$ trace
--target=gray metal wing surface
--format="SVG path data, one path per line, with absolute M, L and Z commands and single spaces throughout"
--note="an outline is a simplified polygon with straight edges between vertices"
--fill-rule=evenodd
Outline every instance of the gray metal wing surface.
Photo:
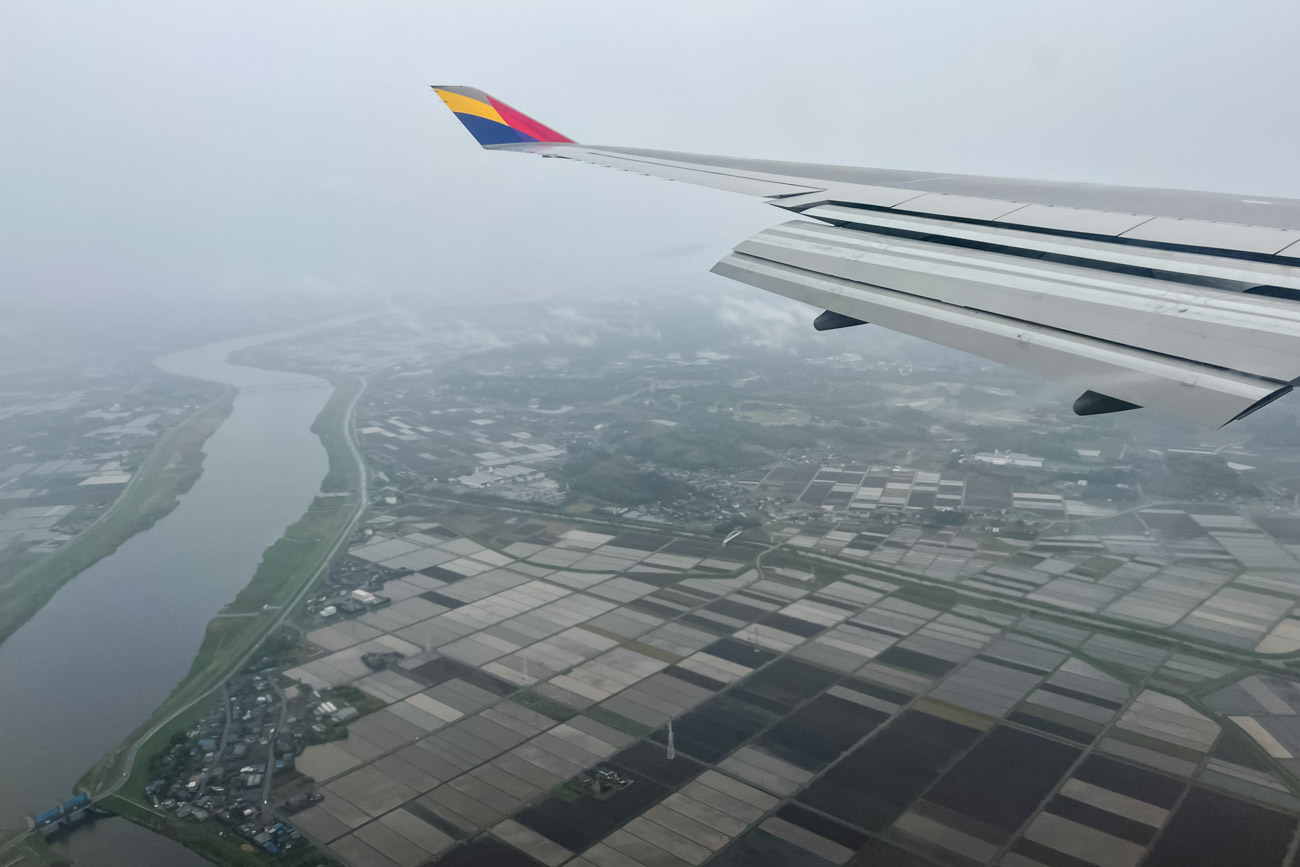
M 1300 200 L 806 164 L 575 143 L 473 88 L 438 88 L 439 94 L 485 147 L 568 159 L 755 196 L 799 217 L 746 239 L 712 268 L 718 274 L 839 314 L 827 328 L 869 322 L 1069 383 L 1082 392 L 1074 410 L 1085 415 L 1148 406 L 1209 427 L 1229 423 L 1287 393 L 1300 375 Z

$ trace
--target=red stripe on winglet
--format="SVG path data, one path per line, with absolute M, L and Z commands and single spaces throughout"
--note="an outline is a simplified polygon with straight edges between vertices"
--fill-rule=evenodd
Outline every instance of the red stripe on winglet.
M 551 129 L 492 97 L 488 96 L 488 100 L 510 127 L 535 138 L 540 142 L 573 142 L 569 138 Z

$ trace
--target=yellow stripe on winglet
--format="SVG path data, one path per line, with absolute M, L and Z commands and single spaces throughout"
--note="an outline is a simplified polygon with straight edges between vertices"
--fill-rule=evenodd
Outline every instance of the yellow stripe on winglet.
M 452 112 L 456 113 L 476 115 L 508 126 L 497 110 L 490 105 L 475 99 L 449 91 L 436 89 L 436 92 Z

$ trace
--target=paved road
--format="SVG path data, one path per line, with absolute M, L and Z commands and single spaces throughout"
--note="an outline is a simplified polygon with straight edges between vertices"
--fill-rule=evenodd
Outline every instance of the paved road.
M 263 779 L 262 804 L 262 819 L 264 823 L 269 823 L 269 800 L 272 787 L 272 780 L 274 772 L 276 738 L 283 727 L 287 716 L 287 699 L 272 674 L 270 683 L 279 701 L 280 707 L 280 715 L 275 727 L 270 734 L 269 738 L 266 767 Z
M 233 723 L 232 702 L 227 683 L 223 683 L 222 688 L 225 713 L 225 721 L 219 742 L 218 748 L 215 752 L 212 763 L 202 777 L 197 794 L 202 795 L 206 789 L 212 769 L 218 765 L 228 745 L 230 731 Z

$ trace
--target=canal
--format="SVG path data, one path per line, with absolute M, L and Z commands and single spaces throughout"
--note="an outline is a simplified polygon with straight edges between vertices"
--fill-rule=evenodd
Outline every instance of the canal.
M 209 621 L 249 581 L 265 550 L 307 510 L 327 471 L 327 454 L 310 428 L 332 392 L 329 383 L 316 377 L 230 365 L 225 359 L 236 350 L 293 335 L 291 331 L 218 342 L 155 360 L 167 372 L 239 386 L 231 414 L 206 443 L 202 475 L 171 513 L 63 586 L 44 608 L 0 646 L 0 827 L 22 828 L 23 818 L 69 796 L 77 779 L 151 715 L 188 671 Z M 63 844 L 78 865 L 169 865 L 185 863 L 166 841 L 120 820 L 109 820 Z

